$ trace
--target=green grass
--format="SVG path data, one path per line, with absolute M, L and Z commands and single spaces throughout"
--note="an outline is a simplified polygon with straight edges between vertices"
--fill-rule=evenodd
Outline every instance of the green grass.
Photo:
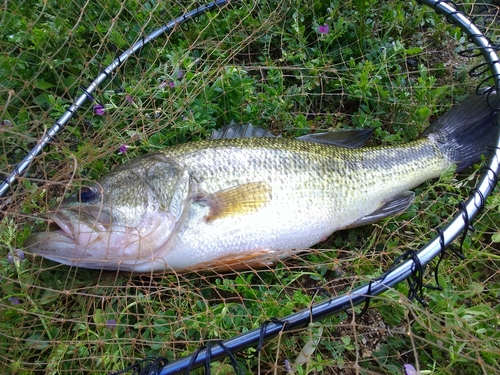
M 483 61 L 462 59 L 454 51 L 469 46 L 461 31 L 430 10 L 412 2 L 359 0 L 345 1 L 253 1 L 234 4 L 228 9 L 213 12 L 149 46 L 123 66 L 113 80 L 97 91 L 94 98 L 105 107 L 105 115 L 95 115 L 92 103 L 81 109 L 66 129 L 51 144 L 2 201 L 0 228 L 0 367 L 5 374 L 101 374 L 119 370 L 146 356 L 163 356 L 171 360 L 189 355 L 208 340 L 225 339 L 258 327 L 267 319 L 285 316 L 328 298 L 317 291 L 322 287 L 332 295 L 342 294 L 385 272 L 396 257 L 408 249 L 419 250 L 468 195 L 478 174 L 472 169 L 462 176 L 446 176 L 416 189 L 418 198 L 406 213 L 372 226 L 339 232 L 310 252 L 265 269 L 226 274 L 162 274 L 143 276 L 69 268 L 28 254 L 17 256 L 27 236 L 48 226 L 36 217 L 78 185 L 97 178 L 133 157 L 178 143 L 204 138 L 214 129 L 233 121 L 253 124 L 290 137 L 318 131 L 360 127 L 376 129 L 371 144 L 396 144 L 415 139 L 427 124 L 474 90 L 478 81 L 467 77 L 468 68 Z M 285 360 L 289 360 L 296 374 L 403 374 L 402 364 L 411 363 L 425 374 L 499 374 L 500 200 L 497 192 L 488 198 L 485 209 L 474 223 L 476 230 L 464 240 L 465 261 L 447 257 L 440 266 L 441 291 L 426 291 L 427 309 L 406 299 L 406 283 L 374 299 L 369 314 L 355 321 L 346 313 L 312 324 L 305 330 L 284 334 L 266 343 L 260 355 L 248 348 L 239 359 L 247 373 L 286 373 Z M 6 2 L 0 30 L 0 121 L 0 172 L 6 176 L 80 93 L 115 56 L 140 37 L 190 8 L 181 2 L 97 1 Z M 492 36 L 500 33 L 491 13 L 482 12 L 480 19 Z M 293 366 L 303 347 L 317 341 L 317 347 L 304 363 Z M 212 364 L 215 374 L 231 373 L 229 361 Z M 471 0 L 464 5 L 467 10 L 479 8 Z M 329 33 L 320 33 L 319 26 L 328 24 Z M 128 145 L 127 153 L 118 152 L 122 145 Z

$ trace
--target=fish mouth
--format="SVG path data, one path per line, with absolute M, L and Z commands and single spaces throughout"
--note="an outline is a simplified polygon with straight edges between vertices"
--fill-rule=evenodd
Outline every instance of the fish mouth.
M 93 215 L 92 215 L 85 209 L 80 208 L 78 209 L 60 209 L 54 212 L 49 212 L 43 215 L 49 220 L 52 225 L 58 228 L 45 233 L 50 233 L 52 232 L 77 242 L 78 234 L 82 232 L 82 229 L 96 231 L 104 229 Z
M 121 218 L 113 213 L 112 217 L 109 210 L 95 205 L 83 208 L 64 207 L 54 211 L 42 214 L 50 224 L 46 231 L 32 234 L 24 243 L 24 247 L 29 251 L 50 260 L 70 266 L 94 269 L 102 269 L 138 272 L 149 272 L 154 268 L 163 269 L 167 267 L 159 253 L 164 251 L 165 245 L 171 237 L 171 223 L 168 214 L 147 216 L 142 218 L 138 226 L 126 226 L 121 224 L 113 223 L 111 217 L 115 218 L 119 222 Z
M 60 213 L 57 213 L 47 217 L 52 221 L 52 223 L 59 228 L 57 229 L 51 230 L 52 233 L 65 237 L 74 241 L 75 239 L 73 232 L 73 227 L 70 220 Z
M 106 252 L 100 252 L 95 250 L 105 248 L 107 236 L 109 236 L 106 225 L 101 223 L 92 215 L 92 211 L 80 208 L 60 208 L 55 211 L 43 213 L 42 216 L 49 224 L 46 231 L 35 233 L 28 237 L 24 244 L 26 249 L 49 260 L 64 264 L 70 266 L 98 269 L 116 269 L 115 263 Z
M 105 226 L 97 221 L 95 217 L 90 213 L 83 209 L 64 208 L 55 211 L 43 213 L 41 216 L 49 222 L 49 227 L 47 231 L 32 234 L 25 242 L 25 246 L 31 248 L 34 252 L 47 257 L 47 255 L 61 255 L 70 256 L 72 251 L 76 256 L 78 249 L 92 244 L 87 238 L 93 233 L 95 238 L 99 238 Z

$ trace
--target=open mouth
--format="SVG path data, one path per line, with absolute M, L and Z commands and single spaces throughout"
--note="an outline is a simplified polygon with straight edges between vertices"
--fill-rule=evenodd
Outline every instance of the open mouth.
M 102 240 L 103 233 L 107 233 L 105 226 L 97 220 L 92 213 L 96 210 L 90 212 L 85 208 L 69 208 L 59 209 L 42 214 L 49 223 L 48 230 L 34 234 L 26 240 L 25 245 L 35 252 L 45 256 L 55 256 L 59 257 L 64 256 L 75 256 L 80 252 L 85 252 L 88 247 Z
M 49 221 L 48 229 L 49 230 L 31 235 L 26 242 L 27 246 L 32 246 L 43 252 L 50 251 L 49 248 L 55 246 L 54 243 L 63 243 L 67 245 L 77 245 L 82 239 L 82 235 L 98 232 L 102 229 L 102 224 L 98 222 L 94 216 L 86 210 L 67 208 L 44 213 L 42 216 Z
M 61 217 L 62 215 L 57 216 L 55 215 L 51 218 L 52 222 L 50 227 L 54 227 L 54 230 L 50 230 L 53 232 L 65 237 L 72 239 L 74 239 L 73 231 L 72 230 L 71 223 L 68 218 Z
M 85 206 L 87 207 L 70 208 L 60 209 L 56 211 L 47 213 L 44 216 L 48 218 L 51 222 L 49 229 L 71 239 L 75 239 L 83 231 L 104 231 L 108 230 L 111 223 L 110 215 L 106 214 L 101 207 L 95 206 Z
M 66 210 L 58 209 L 60 210 L 46 212 L 40 216 L 44 217 L 49 222 L 48 231 L 39 233 L 41 234 L 45 233 L 46 234 L 58 235 L 74 240 L 74 228 L 72 222 L 73 221 L 78 218 L 72 216 L 79 215 L 72 210 Z

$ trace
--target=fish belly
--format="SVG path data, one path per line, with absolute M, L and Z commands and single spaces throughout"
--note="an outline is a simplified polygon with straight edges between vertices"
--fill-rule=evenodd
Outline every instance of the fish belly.
M 190 269 L 213 269 L 229 265 L 235 269 L 259 266 L 290 256 L 294 251 L 309 248 L 325 239 L 336 230 L 344 228 L 379 207 L 387 192 L 386 188 L 383 195 L 376 191 L 364 199 L 355 201 L 355 195 L 333 196 L 326 197 L 324 193 L 315 198 L 305 198 L 307 192 L 299 191 L 294 199 L 289 199 L 285 202 L 278 199 L 257 212 L 226 217 L 207 222 L 208 208 L 200 206 L 193 205 L 187 219 L 167 251 L 160 252 L 167 267 L 175 270 Z

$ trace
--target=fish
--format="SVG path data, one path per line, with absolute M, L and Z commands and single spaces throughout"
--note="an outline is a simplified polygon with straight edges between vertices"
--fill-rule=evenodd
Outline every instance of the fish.
M 359 129 L 308 135 L 294 139 L 274 136 L 264 129 L 247 126 L 232 125 L 219 131 L 210 139 L 180 144 L 132 159 L 91 184 L 83 186 L 42 216 L 60 228 L 32 234 L 25 243 L 26 249 L 47 259 L 74 267 L 143 273 L 167 272 L 236 270 L 269 266 L 326 239 L 335 231 L 370 224 L 405 211 L 411 205 L 415 195 L 411 190 L 426 181 L 438 177 L 454 166 L 460 171 L 479 161 L 493 138 L 492 95 L 471 95 L 430 125 L 418 139 L 402 145 L 369 147 L 363 146 L 369 136 L 369 131 Z

